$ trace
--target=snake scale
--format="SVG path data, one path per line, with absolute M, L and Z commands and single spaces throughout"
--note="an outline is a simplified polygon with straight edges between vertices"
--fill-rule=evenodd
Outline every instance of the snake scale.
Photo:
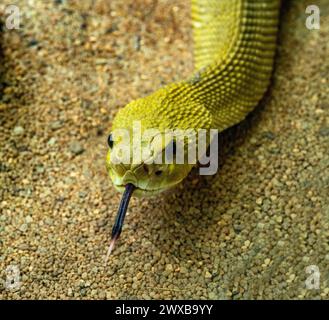
M 268 88 L 272 72 L 277 40 L 281 0 L 192 0 L 192 14 L 194 45 L 195 73 L 188 79 L 167 85 L 150 95 L 131 102 L 118 112 L 113 122 L 112 130 L 126 129 L 133 133 L 133 121 L 140 121 L 142 131 L 151 128 L 156 128 L 164 135 L 166 129 L 209 129 L 214 128 L 220 132 L 240 122 L 259 102 Z M 118 142 L 109 135 L 109 151 L 107 157 L 107 168 L 115 187 L 124 192 L 117 217 L 113 228 L 109 254 L 113 248 L 115 241 L 119 237 L 129 200 L 132 194 L 139 196 L 158 193 L 176 185 L 184 179 L 192 168 L 191 164 L 168 164 L 142 163 L 118 164 L 113 162 L 118 150 Z M 149 141 L 140 141 L 146 148 L 150 148 Z M 158 152 L 164 152 L 161 147 Z

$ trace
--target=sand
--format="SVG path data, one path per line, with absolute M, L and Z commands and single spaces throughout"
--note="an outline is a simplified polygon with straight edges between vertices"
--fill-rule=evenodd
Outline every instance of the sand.
M 1 34 L 0 133 L 0 280 L 0 299 L 283 299 L 329 299 L 329 205 L 328 201 L 329 165 L 328 149 L 329 145 L 329 3 L 325 0 L 314 0 L 321 8 L 321 30 L 308 30 L 305 26 L 307 0 L 288 1 L 283 8 L 276 69 L 271 89 L 255 113 L 246 121 L 248 125 L 241 135 L 239 127 L 222 136 L 221 168 L 215 176 L 201 177 L 194 170 L 181 186 L 169 193 L 149 199 L 132 199 L 121 237 L 108 265 L 103 264 L 120 196 L 111 185 L 105 168 L 106 142 L 115 113 L 131 100 L 149 93 L 166 83 L 186 77 L 193 71 L 192 42 L 188 0 L 153 1 L 149 0 L 43 1 L 16 1 L 22 13 L 20 30 L 10 30 L 3 26 Z M 305 282 L 310 275 L 305 270 L 312 264 L 320 271 L 319 289 L 306 288 Z M 20 285 L 8 286 L 8 269 L 11 265 L 18 268 Z M 4 0 L 0 5 L 1 21 L 5 22 L 4 8 L 12 1 Z

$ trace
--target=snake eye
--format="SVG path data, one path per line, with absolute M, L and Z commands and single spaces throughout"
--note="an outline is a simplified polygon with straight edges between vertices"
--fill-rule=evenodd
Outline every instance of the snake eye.
M 157 170 L 156 172 L 155 170 L 155 175 L 160 176 L 162 174 L 162 170 Z
M 111 133 L 108 137 L 108 144 L 111 150 L 113 147 L 114 142 L 113 139 L 112 134 Z

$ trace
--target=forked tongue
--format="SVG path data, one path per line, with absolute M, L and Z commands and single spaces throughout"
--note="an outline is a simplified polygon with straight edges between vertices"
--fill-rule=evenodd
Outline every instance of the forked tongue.
M 106 264 L 107 262 L 109 257 L 115 245 L 115 244 L 121 233 L 123 224 L 126 214 L 128 207 L 129 202 L 133 192 L 135 190 L 135 186 L 133 184 L 129 183 L 125 186 L 125 190 L 122 196 L 122 198 L 119 207 L 114 225 L 112 229 L 112 232 L 110 244 L 108 250 L 105 261 Z

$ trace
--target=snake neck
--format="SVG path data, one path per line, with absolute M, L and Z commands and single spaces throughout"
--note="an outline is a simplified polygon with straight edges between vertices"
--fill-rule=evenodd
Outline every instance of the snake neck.
M 200 68 L 187 82 L 190 86 L 190 96 L 199 101 L 209 110 L 212 118 L 212 127 L 217 128 L 221 131 L 241 121 L 257 104 L 268 88 L 273 67 L 281 0 L 225 0 L 221 1 L 213 0 L 204 1 L 200 0 L 192 0 L 192 15 L 194 23 L 195 57 L 196 68 Z

